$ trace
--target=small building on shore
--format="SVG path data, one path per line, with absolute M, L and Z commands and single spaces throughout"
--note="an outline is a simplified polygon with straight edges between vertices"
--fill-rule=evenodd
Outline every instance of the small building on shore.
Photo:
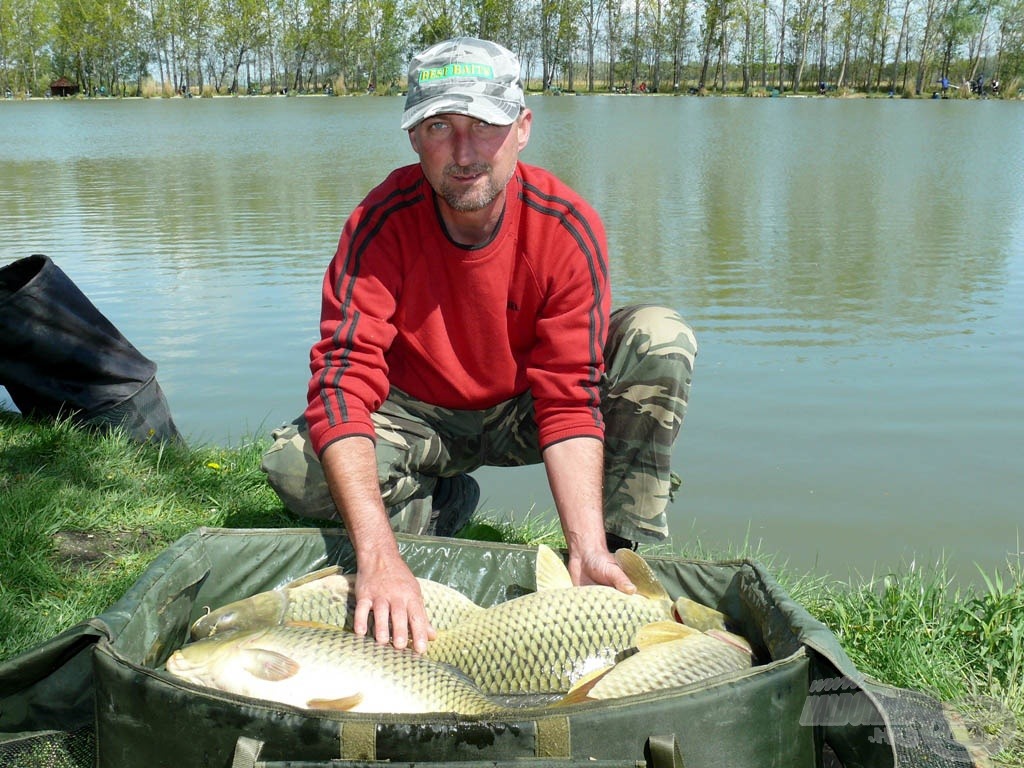
M 77 94 L 79 90 L 79 86 L 62 76 L 50 84 L 50 91 L 52 96 L 57 97 L 65 97 Z

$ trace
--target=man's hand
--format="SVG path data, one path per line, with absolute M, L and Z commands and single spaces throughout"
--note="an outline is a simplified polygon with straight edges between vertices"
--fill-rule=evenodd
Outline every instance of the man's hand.
M 329 445 L 321 457 L 324 473 L 355 550 L 357 571 L 355 592 L 356 604 L 353 628 L 357 635 L 366 635 L 371 613 L 374 619 L 374 638 L 380 644 L 391 642 L 397 650 L 406 649 L 411 638 L 413 650 L 423 654 L 436 634 L 427 617 L 419 584 L 402 558 L 380 494 L 373 441 L 361 436 L 352 436 Z
M 603 443 L 597 439 L 582 437 L 565 440 L 550 446 L 544 451 L 543 456 L 548 478 L 565 537 L 568 551 L 568 567 L 573 583 L 579 586 L 593 584 L 613 587 L 628 594 L 636 593 L 636 588 L 607 549 L 602 510 L 603 459 Z
M 419 584 L 405 563 L 399 557 L 391 562 L 360 566 L 357 572 L 355 589 L 356 601 L 353 629 L 357 635 L 365 635 L 368 629 L 369 617 L 373 616 L 374 638 L 378 644 L 391 643 L 397 650 L 404 650 L 410 643 L 417 653 L 425 653 L 428 641 L 437 636 L 427 617 Z
M 587 552 L 580 554 L 570 550 L 568 561 L 568 567 L 573 583 L 579 586 L 593 584 L 612 587 L 627 594 L 632 594 L 636 593 L 636 587 L 621 568 L 611 553 L 604 547 L 602 542 L 601 546 Z

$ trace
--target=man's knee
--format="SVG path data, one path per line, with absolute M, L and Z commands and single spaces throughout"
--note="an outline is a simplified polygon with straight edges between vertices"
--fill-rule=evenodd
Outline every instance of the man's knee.
M 292 422 L 276 429 L 271 433 L 275 443 L 263 454 L 260 468 L 266 473 L 269 485 L 277 494 L 288 510 L 299 516 L 320 519 L 340 520 L 340 516 L 327 485 L 320 462 L 311 446 L 305 420 L 301 416 Z
M 670 308 L 651 304 L 625 306 L 612 314 L 606 361 L 606 366 L 612 375 L 627 375 L 631 368 L 642 368 L 645 376 L 657 378 L 678 378 L 689 382 L 699 348 L 694 332 L 678 312 Z

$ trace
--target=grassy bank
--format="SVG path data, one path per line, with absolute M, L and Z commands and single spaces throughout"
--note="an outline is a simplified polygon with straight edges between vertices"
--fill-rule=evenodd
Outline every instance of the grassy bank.
M 313 524 L 286 513 L 258 467 L 266 442 L 257 440 L 234 448 L 137 446 L 120 437 L 99 437 L 66 424 L 34 423 L 0 411 L 0 661 L 52 637 L 82 619 L 99 613 L 119 598 L 164 547 L 198 526 L 240 527 L 299 527 Z M 951 581 L 941 563 L 925 569 L 913 565 L 860 583 L 841 583 L 774 564 L 770 552 L 707 552 L 690 545 L 676 555 L 714 559 L 747 554 L 764 562 L 788 592 L 833 630 L 859 669 L 882 682 L 925 692 L 957 708 L 972 722 L 991 712 L 995 701 L 1010 721 L 994 721 L 986 725 L 991 742 L 1002 747 L 996 764 L 1024 765 L 1024 576 L 1020 561 L 984 574 L 985 588 L 962 588 Z M 543 517 L 512 527 L 490 512 L 477 519 L 467 534 L 530 543 L 559 543 L 558 527 Z

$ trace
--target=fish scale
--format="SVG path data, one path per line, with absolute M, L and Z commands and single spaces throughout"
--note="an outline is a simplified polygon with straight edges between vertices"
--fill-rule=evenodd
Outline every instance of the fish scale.
M 549 589 L 528 594 L 496 605 L 466 619 L 438 636 L 429 646 L 425 657 L 451 665 L 463 671 L 487 694 L 546 694 L 565 693 L 581 678 L 594 670 L 614 664 L 620 654 L 633 646 L 637 632 L 645 625 L 671 618 L 671 602 L 637 595 L 629 595 L 609 587 L 588 586 L 563 589 Z
M 574 690 L 562 701 L 566 704 L 615 698 L 661 690 L 693 683 L 717 676 L 749 669 L 753 662 L 752 654 L 742 638 L 732 635 L 732 641 L 707 633 L 697 633 L 690 636 L 645 647 L 583 684 L 579 690 Z

